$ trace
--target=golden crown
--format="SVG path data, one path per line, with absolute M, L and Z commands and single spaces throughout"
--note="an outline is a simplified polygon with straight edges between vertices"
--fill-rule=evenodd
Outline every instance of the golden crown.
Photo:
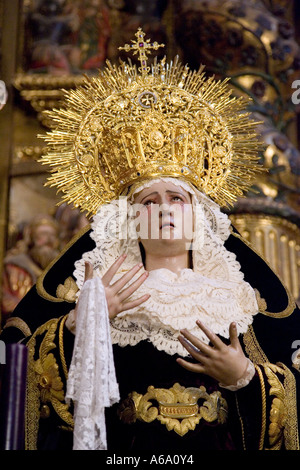
M 217 81 L 212 77 L 206 79 L 202 65 L 198 71 L 193 71 L 179 63 L 178 58 L 169 63 L 155 59 L 151 67 L 147 63 L 147 54 L 164 45 L 144 39 L 145 33 L 139 28 L 136 34 L 136 40 L 120 49 L 139 54 L 140 67 L 133 65 L 129 58 L 127 63 L 121 61 L 118 67 L 107 61 L 107 67 L 96 77 L 86 77 L 86 84 L 65 93 L 66 107 L 47 113 L 53 123 L 52 130 L 42 137 L 47 141 L 46 153 L 40 161 L 51 166 L 51 175 L 47 184 L 56 187 L 65 194 L 62 199 L 91 214 L 95 214 L 100 205 L 117 197 L 131 184 L 153 177 L 170 176 L 184 179 L 191 183 L 222 206 L 230 205 L 250 188 L 256 175 L 263 170 L 258 164 L 259 157 L 258 152 L 263 148 L 254 130 L 256 124 L 245 110 L 249 100 L 233 97 L 226 80 Z

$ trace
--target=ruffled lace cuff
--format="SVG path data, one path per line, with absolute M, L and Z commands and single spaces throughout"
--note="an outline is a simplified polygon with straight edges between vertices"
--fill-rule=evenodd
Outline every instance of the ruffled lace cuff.
M 255 368 L 253 363 L 248 359 L 248 363 L 245 371 L 243 375 L 237 382 L 235 385 L 226 385 L 219 383 L 219 386 L 228 390 L 232 391 L 236 391 L 248 385 L 254 376 L 255 374 Z
M 111 339 L 110 334 L 109 316 L 104 287 L 100 278 L 96 277 L 85 282 L 81 290 L 76 311 L 76 331 L 73 354 L 68 376 L 66 398 L 67 403 L 73 399 L 74 407 L 74 450 L 103 450 L 107 449 L 105 414 L 105 408 L 119 401 L 119 391 L 116 379 Z

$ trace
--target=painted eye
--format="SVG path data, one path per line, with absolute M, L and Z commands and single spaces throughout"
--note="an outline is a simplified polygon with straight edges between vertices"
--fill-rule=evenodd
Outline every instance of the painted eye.
M 173 195 L 172 200 L 177 200 L 181 202 L 184 202 L 183 198 L 182 198 L 179 196 L 174 196 Z
M 149 201 L 144 202 L 145 207 L 146 206 L 154 204 L 155 202 L 151 200 L 147 200 Z

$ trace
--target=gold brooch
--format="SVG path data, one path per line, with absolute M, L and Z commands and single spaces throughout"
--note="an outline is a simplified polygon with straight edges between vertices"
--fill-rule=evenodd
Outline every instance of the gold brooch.
M 164 424 L 169 431 L 174 430 L 178 435 L 183 436 L 190 430 L 194 430 L 197 424 L 203 419 L 208 422 L 215 422 L 222 424 L 226 422 L 228 409 L 227 403 L 219 391 L 215 391 L 210 394 L 207 392 L 204 386 L 197 388 L 190 387 L 186 388 L 177 383 L 169 389 L 157 388 L 149 386 L 145 395 L 138 394 L 137 392 L 132 392 L 127 399 L 122 402 L 119 411 L 119 416 L 122 421 L 130 424 L 138 420 L 148 423 L 157 420 Z M 197 404 L 199 400 L 203 400 L 202 405 Z

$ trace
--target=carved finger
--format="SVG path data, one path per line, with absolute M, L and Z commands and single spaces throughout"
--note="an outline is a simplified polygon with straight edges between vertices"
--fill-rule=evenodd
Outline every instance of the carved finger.
M 123 303 L 120 311 L 118 312 L 120 313 L 124 311 L 129 310 L 133 308 L 138 306 L 150 298 L 151 295 L 149 294 L 145 294 L 145 295 L 138 299 L 133 301 Z
M 233 348 L 238 349 L 242 346 L 240 346 L 240 340 L 239 342 L 238 335 L 236 325 L 235 323 L 231 323 L 229 329 L 230 342 Z
M 113 293 L 114 294 L 118 294 L 121 289 L 130 281 L 143 266 L 143 262 L 134 266 L 119 279 L 113 284 L 110 287 Z
M 209 359 L 209 357 L 204 354 L 196 347 L 192 344 L 185 338 L 183 336 L 179 336 L 178 339 L 182 345 L 189 353 L 193 358 L 203 365 L 206 364 Z
M 122 302 L 136 291 L 145 280 L 148 277 L 149 273 L 147 272 L 145 272 L 135 281 L 129 286 L 118 294 L 119 300 Z
M 202 365 L 198 363 L 198 364 L 191 363 L 181 358 L 177 358 L 176 360 L 179 365 L 188 370 L 195 373 L 205 373 L 205 367 Z
M 207 327 L 200 321 L 198 319 L 197 322 L 196 322 L 198 326 L 206 335 L 209 339 L 212 344 L 217 348 L 220 349 L 226 346 L 220 338 Z
M 84 282 L 93 278 L 93 267 L 91 263 L 87 262 L 85 262 L 85 271 Z
M 210 346 L 202 341 L 186 329 L 184 329 L 180 331 L 183 337 L 187 339 L 188 343 L 186 344 L 190 343 L 194 346 L 197 351 L 200 351 L 207 356 L 210 356 L 215 353 L 215 350 Z
M 121 256 L 117 258 L 117 259 L 110 267 L 107 271 L 102 278 L 102 282 L 105 287 L 108 287 L 111 281 L 121 265 L 124 261 L 127 255 L 126 254 L 122 254 Z

